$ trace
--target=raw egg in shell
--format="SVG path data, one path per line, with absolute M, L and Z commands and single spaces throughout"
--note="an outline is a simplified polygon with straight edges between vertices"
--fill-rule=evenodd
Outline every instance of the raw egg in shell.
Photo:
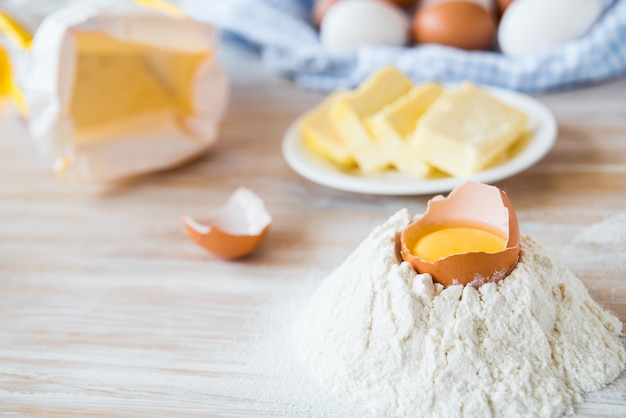
M 479 286 L 487 282 L 495 282 L 507 276 L 517 264 L 520 250 L 520 237 L 519 228 L 515 212 L 506 194 L 496 187 L 474 182 L 467 182 L 452 191 L 447 198 L 438 197 L 429 201 L 426 212 L 418 219 L 407 227 L 401 234 L 401 252 L 403 260 L 407 261 L 420 273 L 429 273 L 434 280 L 447 286 L 458 284 Z

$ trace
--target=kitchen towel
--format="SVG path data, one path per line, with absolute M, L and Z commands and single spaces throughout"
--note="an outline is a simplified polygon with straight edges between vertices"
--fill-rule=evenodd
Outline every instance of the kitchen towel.
M 354 88 L 373 72 L 384 65 L 394 65 L 417 82 L 432 80 L 443 82 L 456 82 L 464 80 L 531 93 L 538 93 L 606 80 L 626 74 L 626 0 L 616 0 L 584 37 L 570 41 L 549 52 L 528 58 L 514 59 L 493 51 L 469 52 L 437 45 L 421 45 L 410 47 L 364 46 L 346 53 L 332 52 L 324 48 L 309 18 L 313 0 L 182 0 L 177 2 L 186 14 L 195 19 L 209 21 L 257 48 L 266 64 L 281 73 L 291 77 L 301 86 L 326 91 Z

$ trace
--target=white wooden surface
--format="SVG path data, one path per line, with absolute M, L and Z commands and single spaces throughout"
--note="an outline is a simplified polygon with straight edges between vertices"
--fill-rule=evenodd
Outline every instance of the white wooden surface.
M 180 169 L 148 176 L 126 184 L 105 186 L 71 184 L 53 178 L 47 161 L 36 154 L 22 123 L 4 112 L 0 120 L 0 414 L 63 416 L 192 416 L 340 416 L 341 411 L 311 406 L 316 400 L 299 396 L 294 375 L 305 373 L 297 369 L 285 370 L 278 342 L 286 341 L 291 319 L 319 281 L 344 259 L 368 232 L 400 207 L 422 212 L 428 197 L 376 197 L 341 192 L 313 184 L 293 173 L 281 158 L 280 145 L 282 133 L 294 118 L 321 99 L 321 94 L 298 89 L 288 81 L 269 73 L 250 53 L 227 51 L 224 57 L 233 82 L 232 102 L 218 145 L 204 158 Z M 626 251 L 623 242 L 577 240 L 591 225 L 626 212 L 626 78 L 591 87 L 539 97 L 555 112 L 561 129 L 554 151 L 532 169 L 497 184 L 508 192 L 517 210 L 522 231 L 534 236 L 582 278 L 595 299 L 626 321 Z M 186 237 L 179 219 L 183 214 L 202 214 L 221 204 L 239 186 L 247 186 L 262 196 L 275 220 L 266 242 L 253 257 L 239 262 L 222 262 L 203 252 Z M 615 382 L 577 406 L 576 417 L 626 417 L 626 375 Z

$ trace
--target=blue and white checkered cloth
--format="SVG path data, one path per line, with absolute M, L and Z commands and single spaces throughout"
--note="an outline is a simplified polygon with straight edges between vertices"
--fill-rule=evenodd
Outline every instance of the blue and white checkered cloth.
M 417 82 L 432 80 L 443 82 L 453 82 L 465 80 L 531 93 L 537 93 L 606 80 L 626 74 L 626 0 L 616 0 L 585 36 L 568 42 L 551 51 L 534 57 L 513 59 L 496 52 L 469 52 L 437 45 L 422 45 L 404 48 L 380 46 L 364 46 L 349 52 L 334 53 L 324 48 L 310 22 L 311 0 L 183 0 L 178 3 L 190 17 L 210 22 L 253 45 L 258 47 L 265 63 L 281 73 L 293 77 L 296 82 L 304 87 L 328 91 L 355 87 L 378 68 L 387 65 L 393 65 Z

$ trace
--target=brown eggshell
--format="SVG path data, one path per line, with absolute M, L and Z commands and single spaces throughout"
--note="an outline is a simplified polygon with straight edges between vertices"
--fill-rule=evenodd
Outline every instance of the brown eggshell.
M 496 24 L 494 16 L 486 9 L 477 3 L 465 1 L 447 1 L 422 8 L 415 14 L 412 24 L 412 29 L 414 41 L 421 44 L 440 44 L 467 50 L 485 50 L 491 48 L 496 34 Z
M 262 200 L 248 189 L 240 188 L 230 197 L 227 203 L 205 219 L 199 220 L 187 216 L 183 216 L 183 224 L 190 238 L 206 250 L 215 255 L 222 258 L 233 259 L 243 257 L 251 253 L 260 245 L 267 233 L 272 221 L 271 217 L 265 208 Z
M 451 192 L 448 197 L 430 200 L 426 211 L 423 216 L 408 226 L 401 234 L 401 253 L 404 260 L 408 262 L 420 273 L 429 273 L 434 280 L 447 286 L 458 284 L 479 286 L 487 282 L 497 281 L 507 276 L 517 264 L 520 250 L 520 234 L 516 214 L 506 194 L 496 187 L 474 182 L 466 182 Z M 430 263 L 413 254 L 411 250 L 420 238 L 438 226 L 462 223 L 480 224 L 502 233 L 506 238 L 506 247 L 503 251 L 495 253 L 474 252 L 452 255 Z

